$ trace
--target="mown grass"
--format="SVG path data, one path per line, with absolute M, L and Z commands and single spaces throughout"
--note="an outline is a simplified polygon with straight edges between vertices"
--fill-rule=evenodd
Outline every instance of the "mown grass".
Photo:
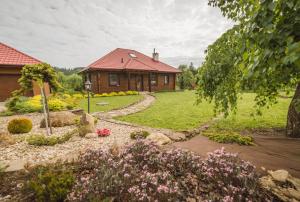
M 207 122 L 213 118 L 213 105 L 205 101 L 195 106 L 195 101 L 196 99 L 194 91 L 185 91 L 183 92 L 172 92 L 156 93 L 157 100 L 152 106 L 144 111 L 124 117 L 119 117 L 116 119 L 157 128 L 167 128 L 177 130 L 185 130 L 197 127 Z M 285 126 L 288 107 L 291 100 L 290 98 L 278 98 L 278 102 L 268 109 L 266 108 L 262 110 L 263 114 L 262 116 L 252 116 L 251 114 L 255 113 L 254 103 L 255 94 L 251 93 L 244 93 L 238 103 L 238 109 L 236 114 L 231 114 L 226 118 L 222 118 L 215 123 L 212 127 L 215 131 L 229 130 L 238 131 L 246 129 L 267 128 L 281 128 Z
M 104 112 L 109 111 L 111 110 L 125 107 L 134 103 L 137 102 L 143 98 L 142 95 L 129 95 L 127 96 L 119 96 L 105 97 L 91 98 L 90 103 L 90 108 L 91 112 Z M 79 107 L 87 111 L 88 107 L 87 100 L 87 98 L 85 98 L 80 100 Z M 108 105 L 97 105 L 97 103 L 108 103 Z
M 116 119 L 124 121 L 157 128 L 168 128 L 176 130 L 184 130 L 196 127 L 210 120 L 213 116 L 213 110 L 212 105 L 207 102 L 200 103 L 199 105 L 195 105 L 196 98 L 194 91 L 182 91 L 178 92 L 167 92 L 155 93 L 156 99 L 155 103 L 149 108 L 141 112 L 123 117 L 119 117 Z

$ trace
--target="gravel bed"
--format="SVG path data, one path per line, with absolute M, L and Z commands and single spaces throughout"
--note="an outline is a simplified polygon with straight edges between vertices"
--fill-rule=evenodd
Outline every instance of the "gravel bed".
M 17 167 L 21 165 L 30 164 L 38 164 L 48 162 L 49 163 L 59 160 L 65 160 L 69 159 L 74 158 L 81 152 L 83 152 L 87 149 L 99 149 L 97 148 L 108 149 L 114 144 L 121 146 L 132 141 L 130 138 L 130 133 L 138 129 L 136 127 L 121 125 L 102 120 L 97 122 L 97 128 L 107 128 L 111 130 L 111 135 L 107 137 L 99 137 L 88 139 L 75 136 L 65 143 L 52 146 L 35 146 L 29 145 L 24 141 L 8 146 L 0 148 L 0 161 L 5 164 L 18 164 Z M 74 126 L 68 127 L 55 128 L 55 131 L 64 131 L 64 134 L 67 130 L 74 129 Z

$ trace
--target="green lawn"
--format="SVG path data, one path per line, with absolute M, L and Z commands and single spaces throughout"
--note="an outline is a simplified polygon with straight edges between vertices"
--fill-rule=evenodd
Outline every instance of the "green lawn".
M 91 112 L 104 112 L 120 108 L 125 107 L 134 103 L 142 99 L 144 97 L 141 95 L 130 95 L 126 96 L 119 96 L 105 97 L 91 98 L 90 103 L 90 108 Z M 79 107 L 87 111 L 87 98 L 83 98 L 85 99 L 80 100 Z M 109 104 L 107 105 L 102 105 L 104 106 L 98 105 L 97 104 L 97 103 L 105 102 Z
M 159 128 L 168 128 L 176 130 L 184 130 L 194 128 L 210 120 L 213 116 L 213 105 L 206 102 L 200 103 L 199 105 L 195 105 L 195 91 L 185 91 L 183 92 L 172 92 L 156 93 L 155 95 L 157 99 L 153 106 L 144 111 L 123 117 L 118 117 L 117 119 L 142 125 Z M 214 127 L 216 129 L 235 130 L 239 130 L 251 128 L 262 128 L 285 127 L 287 111 L 291 99 L 278 98 L 278 103 L 268 109 L 263 109 L 263 115 L 254 117 L 250 114 L 255 111 L 254 109 L 254 99 L 255 95 L 251 93 L 244 93 L 242 98 L 238 103 L 238 110 L 236 115 L 230 115 L 228 118 L 219 120 Z
M 254 102 L 255 94 L 251 93 L 244 93 L 242 97 L 238 102 L 238 109 L 236 115 L 232 114 L 228 117 L 226 119 L 222 119 L 217 122 L 214 127 L 215 129 L 228 130 L 241 130 L 245 129 L 264 128 L 281 128 L 285 127 L 286 123 L 287 113 L 288 109 L 291 99 L 289 98 L 278 98 L 278 103 L 273 105 L 269 108 L 264 108 L 262 111 L 262 116 L 251 116 L 251 113 L 255 113 L 254 106 Z
M 141 112 L 123 117 L 118 117 L 117 119 L 124 121 L 130 122 L 157 128 L 168 128 L 176 130 L 181 130 L 193 128 L 198 126 L 210 120 L 213 116 L 213 112 L 212 105 L 206 102 L 196 105 L 195 104 L 196 99 L 194 91 L 186 91 L 182 92 L 170 92 L 154 93 L 157 98 L 154 104 L 149 108 Z

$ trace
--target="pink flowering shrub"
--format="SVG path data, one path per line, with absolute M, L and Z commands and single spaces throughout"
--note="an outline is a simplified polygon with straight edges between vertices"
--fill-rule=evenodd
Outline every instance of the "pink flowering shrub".
M 178 149 L 165 151 L 158 148 L 154 143 L 143 140 L 138 140 L 133 144 L 128 146 L 118 154 L 114 154 L 101 150 L 93 151 L 89 151 L 79 157 L 78 177 L 72 191 L 68 196 L 68 200 L 73 201 L 100 201 L 108 198 L 112 198 L 116 201 L 185 201 L 189 198 L 193 198 L 199 201 L 266 201 L 269 197 L 259 185 L 258 178 L 252 165 L 247 162 L 240 160 L 235 154 L 227 153 L 222 149 L 208 155 L 208 159 L 203 159 L 191 152 L 180 150 Z
M 105 137 L 110 135 L 111 133 L 112 132 L 108 129 L 104 128 L 102 129 L 97 129 L 97 133 L 99 137 Z

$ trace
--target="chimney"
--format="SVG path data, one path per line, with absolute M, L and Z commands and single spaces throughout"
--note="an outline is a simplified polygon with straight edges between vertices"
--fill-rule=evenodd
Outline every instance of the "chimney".
M 159 61 L 159 53 L 155 52 L 155 47 L 152 55 L 154 57 L 152 59 L 155 61 Z

